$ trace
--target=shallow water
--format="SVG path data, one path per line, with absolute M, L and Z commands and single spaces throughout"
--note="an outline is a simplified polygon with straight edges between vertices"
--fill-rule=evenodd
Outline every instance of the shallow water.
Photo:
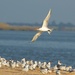
M 29 60 L 33 59 L 31 60 L 44 61 L 52 61 L 53 64 L 56 64 L 57 62 L 57 60 L 61 60 L 64 64 L 70 65 L 75 67 L 75 32 L 73 31 L 53 31 L 50 35 L 46 32 L 41 35 L 33 44 L 31 41 L 32 37 L 37 33 L 33 31 L 2 31 L 4 30 L 0 31 L 0 56 L 1 56 L 7 59 L 21 60 L 24 57 Z

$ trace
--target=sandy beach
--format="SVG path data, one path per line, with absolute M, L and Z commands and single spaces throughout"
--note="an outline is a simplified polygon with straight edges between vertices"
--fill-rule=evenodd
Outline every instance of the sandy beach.
M 0 67 L 0 75 L 56 75 L 56 73 L 54 72 L 49 73 L 45 74 L 42 74 L 39 69 L 38 67 L 37 69 L 32 71 L 30 70 L 27 72 L 21 70 L 21 68 L 14 68 L 14 69 L 6 67 L 2 67 L 1 69 Z M 70 73 L 65 71 L 61 71 L 61 75 L 75 75 L 75 72 L 70 72 Z

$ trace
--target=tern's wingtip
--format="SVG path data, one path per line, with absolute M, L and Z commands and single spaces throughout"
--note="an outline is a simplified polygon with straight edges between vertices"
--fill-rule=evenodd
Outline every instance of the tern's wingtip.
M 52 10 L 52 9 L 50 9 L 49 11 L 51 14 Z
M 31 44 L 32 43 L 35 41 L 31 40 Z

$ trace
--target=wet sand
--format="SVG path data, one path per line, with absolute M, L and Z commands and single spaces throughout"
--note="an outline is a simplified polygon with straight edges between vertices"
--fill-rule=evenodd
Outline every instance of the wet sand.
M 44 74 L 41 73 L 39 68 L 37 68 L 37 69 L 32 71 L 30 70 L 27 72 L 21 70 L 23 69 L 19 68 L 14 68 L 14 69 L 6 67 L 2 67 L 4 68 L 0 68 L 0 75 L 56 75 L 56 73 L 55 72 Z M 65 71 L 61 71 L 61 75 L 75 75 L 75 72 L 71 72 L 71 73 Z

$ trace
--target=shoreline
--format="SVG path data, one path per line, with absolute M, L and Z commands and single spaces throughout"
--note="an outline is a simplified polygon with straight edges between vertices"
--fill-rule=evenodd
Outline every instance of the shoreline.
M 20 60 L 22 61 L 18 61 L 17 59 L 16 63 L 14 60 L 7 60 L 4 58 L 0 57 L 0 75 L 56 75 L 57 72 L 59 68 L 58 68 L 56 63 L 56 66 L 52 67 L 51 66 L 51 62 L 42 62 L 38 61 L 40 62 L 31 60 L 27 60 L 24 58 Z M 61 75 L 75 75 L 75 69 L 71 68 L 73 67 L 71 66 L 66 67 L 68 66 L 61 66 L 60 71 Z M 60 61 L 59 62 L 61 65 Z M 65 67 L 65 70 L 64 68 Z
M 45 74 L 42 74 L 38 68 L 36 70 L 32 71 L 31 70 L 27 72 L 23 71 L 19 68 L 12 69 L 5 67 L 4 68 L 0 68 L 0 75 L 56 75 L 56 73 L 54 72 L 49 73 Z M 75 75 L 75 72 L 71 72 L 71 73 L 64 71 L 59 72 L 62 74 L 60 75 Z

